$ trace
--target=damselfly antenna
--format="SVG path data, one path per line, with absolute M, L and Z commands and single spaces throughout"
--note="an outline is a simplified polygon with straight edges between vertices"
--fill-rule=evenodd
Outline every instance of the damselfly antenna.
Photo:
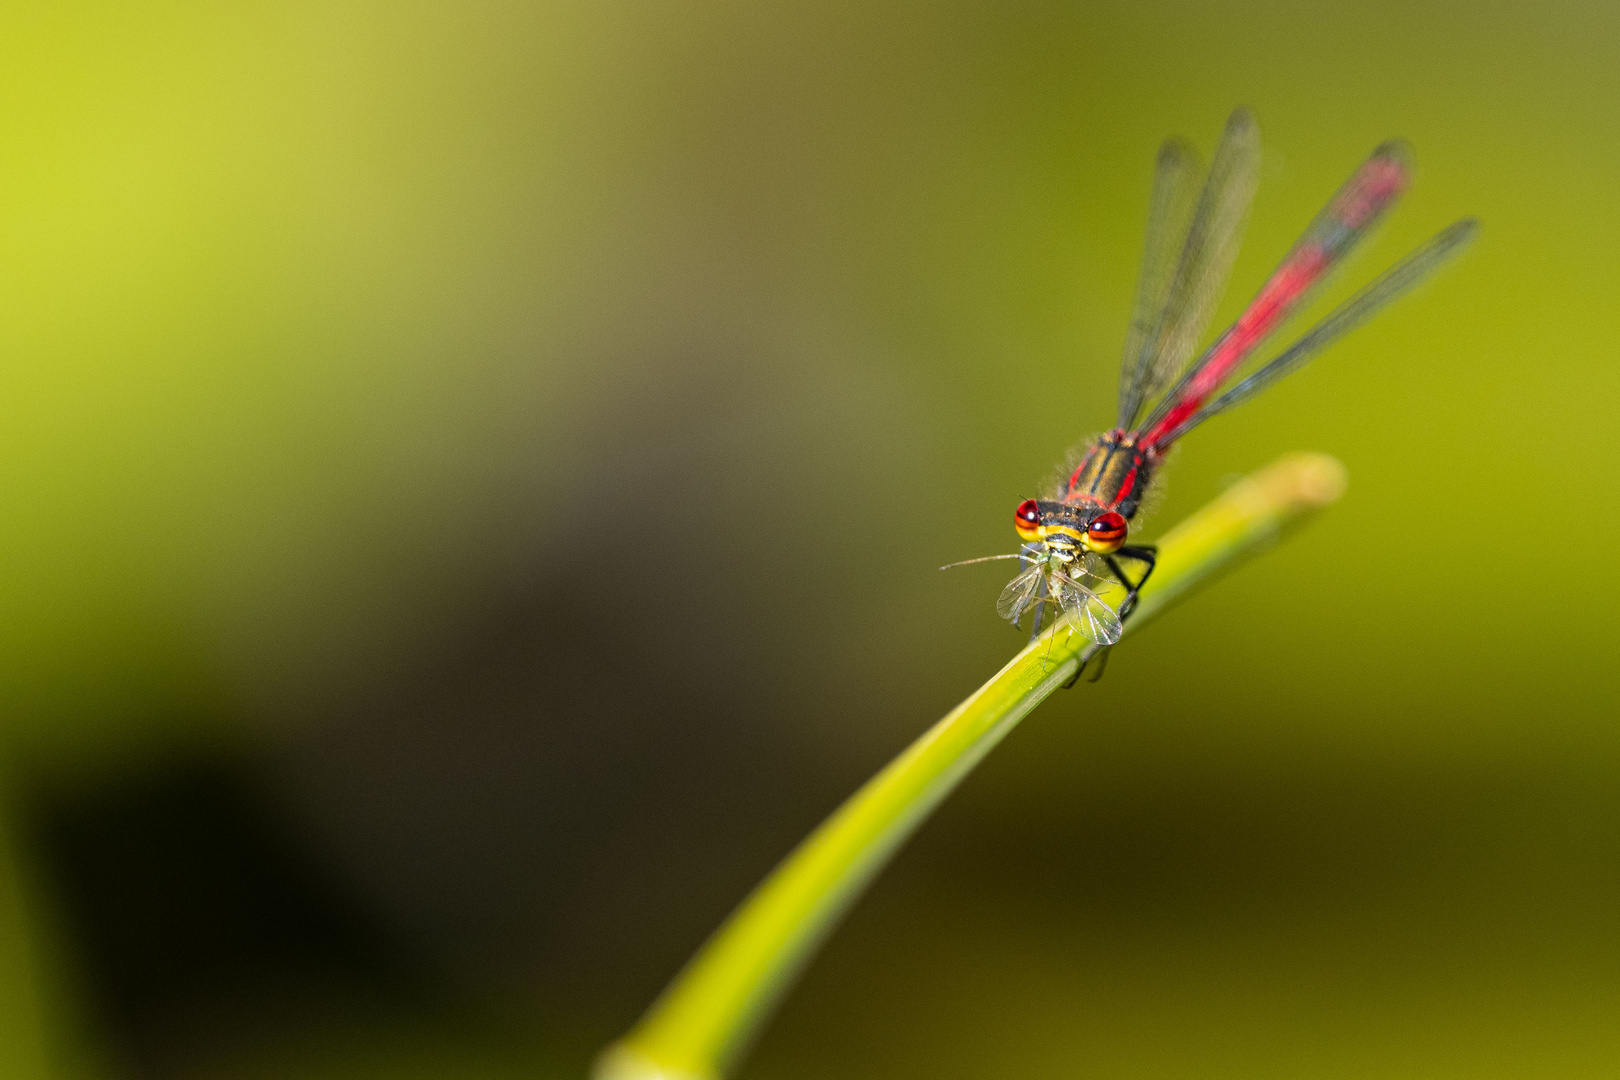
M 959 561 L 944 565 L 939 568 L 941 570 L 990 561 L 1024 558 L 1019 554 L 1002 554 Z

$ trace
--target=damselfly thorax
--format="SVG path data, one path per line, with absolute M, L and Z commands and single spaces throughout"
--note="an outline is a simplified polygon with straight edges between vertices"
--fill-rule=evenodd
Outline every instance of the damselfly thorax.
M 1094 507 L 1101 511 L 1116 511 L 1128 521 L 1133 518 L 1150 486 L 1159 455 L 1141 448 L 1135 436 L 1116 428 L 1094 440 L 1065 484 L 1062 501 L 1069 505 Z

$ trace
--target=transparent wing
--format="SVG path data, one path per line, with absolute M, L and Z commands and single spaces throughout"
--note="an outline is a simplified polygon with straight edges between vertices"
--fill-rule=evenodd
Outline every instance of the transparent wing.
M 1072 617 L 1072 624 L 1083 637 L 1097 645 L 1110 645 L 1118 641 L 1122 633 L 1122 625 L 1117 613 L 1100 598 L 1082 579 L 1087 578 L 1093 581 L 1108 580 L 1087 574 L 1080 579 L 1054 571 L 1052 578 L 1056 601 L 1061 609 Z
M 1144 421 L 1140 445 L 1166 447 L 1170 432 L 1184 429 L 1184 422 L 1201 408 L 1219 386 L 1249 355 L 1289 318 L 1376 223 L 1406 187 L 1410 177 L 1410 155 L 1403 143 L 1392 142 L 1381 145 L 1339 190 L 1300 238 L 1241 315 L 1160 399 Z
M 1245 400 L 1306 363 L 1324 348 L 1374 315 L 1383 307 L 1411 289 L 1461 251 L 1478 233 L 1478 220 L 1466 219 L 1447 228 L 1331 313 L 1320 323 L 1291 347 L 1201 408 L 1168 434 L 1165 441 L 1172 441 L 1208 418 Z
M 1103 559 L 1098 555 L 1087 552 L 1080 562 L 1069 564 L 1063 570 L 1064 575 L 1079 585 L 1093 591 L 1111 588 L 1124 585 L 1112 575 Z
M 1154 328 L 1145 337 L 1120 404 L 1119 427 L 1131 431 L 1144 402 L 1152 400 L 1181 375 L 1206 327 L 1227 280 L 1241 242 L 1242 231 L 1257 183 L 1260 153 L 1258 127 L 1248 109 L 1238 109 L 1230 116 L 1195 209 Z
M 1033 565 L 1012 579 L 1002 591 L 997 603 L 997 614 L 1017 626 L 1025 614 L 1038 607 L 1047 599 L 1045 585 L 1045 569 L 1039 565 Z
M 1195 150 L 1183 140 L 1171 139 L 1165 142 L 1158 153 L 1144 246 L 1142 267 L 1123 355 L 1120 386 L 1120 427 L 1128 427 L 1134 420 L 1143 399 L 1144 383 L 1155 359 L 1146 346 L 1150 336 L 1161 326 L 1180 254 L 1183 249 L 1196 203 L 1201 166 Z

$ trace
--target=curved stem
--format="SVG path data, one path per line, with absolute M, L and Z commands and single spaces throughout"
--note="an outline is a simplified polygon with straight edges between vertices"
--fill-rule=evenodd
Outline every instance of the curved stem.
M 1069 680 L 1097 648 L 1060 620 L 849 798 L 762 882 L 705 944 L 628 1035 L 606 1050 L 596 1066 L 595 1080 L 714 1080 L 730 1068 L 810 956 L 865 886 L 948 793 L 1034 706 Z M 1241 481 L 1168 533 L 1160 543 L 1158 565 L 1125 629 L 1130 634 L 1215 577 L 1275 542 L 1285 528 L 1338 498 L 1345 484 L 1342 465 L 1323 454 L 1294 454 Z

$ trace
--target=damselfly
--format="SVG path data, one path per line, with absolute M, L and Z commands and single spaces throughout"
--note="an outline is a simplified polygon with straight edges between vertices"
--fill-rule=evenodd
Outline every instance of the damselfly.
M 1034 640 L 1049 606 L 1068 616 L 1071 630 L 1105 648 L 1118 640 L 1139 592 L 1155 568 L 1156 548 L 1126 543 L 1131 524 L 1170 448 L 1192 428 L 1271 385 L 1409 289 L 1461 249 L 1478 230 L 1475 220 L 1466 219 L 1447 228 L 1343 304 L 1290 347 L 1227 386 L 1249 358 L 1305 301 L 1386 212 L 1410 181 L 1410 161 L 1405 145 L 1394 141 L 1378 147 L 1335 194 L 1234 323 L 1195 355 L 1234 261 L 1257 180 L 1260 151 L 1256 122 L 1245 108 L 1232 113 L 1206 175 L 1191 148 L 1176 138 L 1165 143 L 1157 158 L 1141 277 L 1125 342 L 1116 427 L 1087 442 L 1076 462 L 1044 497 L 1020 502 L 1013 517 L 1022 550 L 988 559 L 1019 559 L 1022 571 L 1003 589 L 996 610 L 1015 625 L 1029 614 Z M 1101 596 L 1122 587 L 1125 592 L 1116 609 Z

